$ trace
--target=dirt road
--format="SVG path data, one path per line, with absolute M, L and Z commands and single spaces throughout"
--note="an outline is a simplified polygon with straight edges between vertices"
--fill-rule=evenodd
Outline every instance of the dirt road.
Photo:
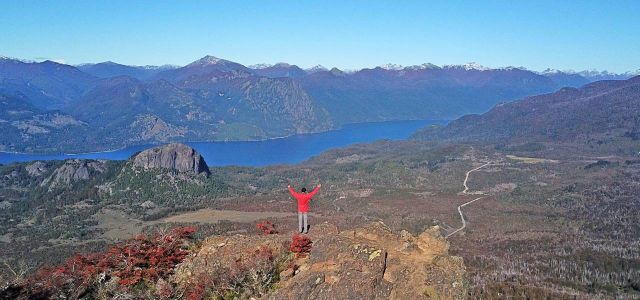
M 458 193 L 464 195 L 482 195 L 485 194 L 481 191 L 473 192 L 469 192 L 469 188 L 467 184 L 469 177 L 471 173 L 478 170 L 491 164 L 491 162 L 488 162 L 480 166 L 470 170 L 466 172 L 465 178 L 463 182 L 464 190 Z M 465 203 L 457 207 L 461 220 L 462 226 L 454 231 L 446 235 L 447 238 L 458 232 L 462 230 L 466 227 L 466 221 L 462 212 L 461 208 L 467 205 L 479 200 L 488 197 L 486 196 L 481 196 Z

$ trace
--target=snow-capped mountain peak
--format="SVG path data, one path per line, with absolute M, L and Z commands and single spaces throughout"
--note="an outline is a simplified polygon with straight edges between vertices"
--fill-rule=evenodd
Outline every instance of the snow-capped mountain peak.
M 317 65 L 313 67 L 312 67 L 306 70 L 310 73 L 312 73 L 324 71 L 328 71 L 329 70 L 325 67 L 321 65 Z
M 251 69 L 264 69 L 269 68 L 275 66 L 271 64 L 260 63 L 260 64 L 249 65 L 248 67 Z
M 497 69 L 500 70 L 506 70 L 510 71 L 514 70 L 529 71 L 526 67 L 522 66 L 508 66 L 506 67 L 502 67 Z
M 6 56 L 4 56 L 0 55 L 0 61 L 17 62 L 28 62 L 30 61 L 18 59 Z
M 176 65 L 166 64 L 164 65 L 157 66 L 153 65 L 150 65 L 140 66 L 140 68 L 150 70 L 160 70 L 175 69 L 180 67 Z
M 379 67 L 386 70 L 402 70 L 404 68 L 403 66 L 398 64 L 389 63 L 379 66 Z
M 592 81 L 601 80 L 624 80 L 635 76 L 640 75 L 640 70 L 635 71 L 629 71 L 622 73 L 617 73 L 611 72 L 604 70 L 605 71 L 600 71 L 594 69 L 586 70 L 575 73 L 586 78 Z
M 563 73 L 563 72 L 557 69 L 548 68 L 539 73 L 544 74 L 556 74 Z
M 214 56 L 208 55 L 188 65 L 191 66 L 202 66 L 213 65 L 217 64 L 223 60 Z
M 449 69 L 463 69 L 467 71 L 474 70 L 480 71 L 484 71 L 491 70 L 491 68 L 486 67 L 479 64 L 475 62 L 470 62 L 463 65 L 445 65 L 444 68 Z
M 261 63 L 259 64 L 255 64 L 248 66 L 251 69 L 255 69 L 253 70 L 272 68 L 272 67 L 287 68 L 294 66 L 290 64 L 285 62 L 278 62 L 280 63 L 272 64 Z
M 476 70 L 483 71 L 490 70 L 490 68 L 483 66 L 475 62 L 470 62 L 463 65 L 461 66 L 466 70 Z
M 536 73 L 544 75 L 564 74 L 577 74 L 579 73 L 573 70 L 566 70 L 568 69 L 562 70 L 550 68 L 548 68 L 540 72 L 536 72 Z
M 588 76 L 600 76 L 617 75 L 604 70 L 605 71 L 601 71 L 594 69 L 589 69 L 591 70 L 586 70 L 579 72 L 578 73 L 578 74 Z
M 408 66 L 403 69 L 408 70 L 417 70 L 434 69 L 439 69 L 440 67 L 434 64 L 430 63 L 425 63 L 418 65 Z

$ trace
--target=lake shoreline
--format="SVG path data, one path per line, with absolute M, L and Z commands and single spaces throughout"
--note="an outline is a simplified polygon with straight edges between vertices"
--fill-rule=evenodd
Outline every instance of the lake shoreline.
M 327 130 L 293 134 L 268 138 L 248 140 L 206 140 L 172 141 L 168 141 L 161 143 L 135 144 L 127 145 L 118 148 L 75 153 L 69 152 L 28 152 L 8 151 L 0 150 L 0 154 L 29 155 L 41 155 L 45 156 L 50 155 L 64 155 L 68 156 L 83 155 L 118 152 L 131 147 L 153 147 L 173 143 L 181 143 L 185 144 L 198 143 L 217 143 L 260 142 L 288 138 L 295 136 L 301 136 L 319 134 L 337 131 L 349 126 L 371 124 L 376 124 L 402 122 L 430 121 L 437 122 L 450 122 L 450 120 L 414 119 L 409 119 L 407 120 L 397 120 L 379 121 L 365 122 L 347 123 L 333 129 Z
M 276 164 L 300 162 L 331 148 L 342 147 L 357 143 L 364 143 L 387 139 L 396 140 L 407 139 L 414 131 L 430 124 L 446 124 L 447 120 L 405 120 L 401 121 L 370 122 L 345 124 L 339 128 L 326 131 L 296 134 L 259 140 L 219 141 L 172 141 L 176 143 L 185 143 L 200 152 L 210 166 L 238 165 L 243 166 L 263 166 Z M 19 162 L 77 159 L 99 159 L 119 161 L 126 160 L 136 153 L 165 143 L 148 143 L 101 151 L 74 153 L 27 153 L 0 151 L 0 164 L 7 164 Z

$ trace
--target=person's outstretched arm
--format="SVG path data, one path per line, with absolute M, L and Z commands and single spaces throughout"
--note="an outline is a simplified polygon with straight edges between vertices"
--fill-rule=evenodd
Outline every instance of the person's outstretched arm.
M 321 184 L 318 184 L 314 190 L 309 193 L 309 196 L 312 197 L 318 192 L 321 186 Z
M 295 197 L 299 194 L 289 185 L 287 187 L 289 191 L 291 194 L 292 195 Z

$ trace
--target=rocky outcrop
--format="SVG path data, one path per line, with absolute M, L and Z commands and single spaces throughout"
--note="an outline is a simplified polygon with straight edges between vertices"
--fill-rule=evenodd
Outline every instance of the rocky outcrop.
M 35 177 L 39 176 L 43 174 L 47 171 L 46 164 L 41 161 L 37 161 L 25 167 L 26 170 L 30 176 L 34 176 Z
M 465 295 L 465 286 L 464 281 L 465 269 L 462 257 L 455 257 L 448 254 L 449 244 L 440 233 L 439 227 L 432 227 L 416 237 L 404 230 L 399 234 L 394 233 L 384 224 L 378 221 L 359 228 L 338 233 L 335 229 L 314 229 L 318 231 L 324 231 L 328 234 L 319 233 L 318 236 L 311 235 L 314 242 L 308 261 L 300 266 L 298 274 L 282 282 L 276 291 L 268 299 L 298 299 L 302 298 L 325 299 L 420 299 L 424 298 L 435 299 L 463 299 Z M 327 223 L 318 227 L 333 227 Z
M 464 299 L 466 294 L 465 268 L 462 258 L 448 255 L 449 244 L 441 234 L 439 227 L 432 227 L 416 237 L 405 231 L 394 233 L 384 223 L 373 223 L 354 229 L 340 232 L 334 225 L 326 223 L 314 226 L 309 236 L 313 242 L 312 249 L 308 256 L 295 258 L 283 264 L 278 283 L 262 295 L 262 299 Z M 183 285 L 193 284 L 195 278 L 202 277 L 203 273 L 217 274 L 213 270 L 229 270 L 240 262 L 253 260 L 258 250 L 267 248 L 273 253 L 287 253 L 286 246 L 291 239 L 289 233 L 263 236 L 250 236 L 242 235 L 213 237 L 204 241 L 201 248 L 176 269 L 174 280 Z
M 263 299 L 463 299 L 466 295 L 464 280 L 465 269 L 461 258 L 447 254 L 448 243 L 440 234 L 439 228 L 434 227 L 417 236 L 404 232 L 394 233 L 382 223 L 373 223 L 354 229 L 340 232 L 335 226 L 325 223 L 314 227 L 311 235 L 288 234 L 237 234 L 215 235 L 199 241 L 191 239 L 196 231 L 195 227 L 179 227 L 172 230 L 159 230 L 154 235 L 141 235 L 112 247 L 108 252 L 77 255 L 56 267 L 40 269 L 36 274 L 10 283 L 0 290 L 0 299 Z
M 173 170 L 182 173 L 193 173 L 198 174 L 202 173 L 209 174 L 209 168 L 201 155 L 192 148 L 186 145 L 177 143 L 173 143 L 145 150 L 133 157 L 133 163 L 134 167 L 145 169 L 152 169 L 159 168 Z
M 74 182 L 90 179 L 92 174 L 103 173 L 107 168 L 105 160 L 88 160 L 74 159 L 65 161 L 62 165 L 53 171 L 51 175 L 41 182 L 41 186 L 49 186 L 49 190 L 59 187 L 64 187 Z M 36 171 L 34 167 L 33 170 L 28 172 Z

